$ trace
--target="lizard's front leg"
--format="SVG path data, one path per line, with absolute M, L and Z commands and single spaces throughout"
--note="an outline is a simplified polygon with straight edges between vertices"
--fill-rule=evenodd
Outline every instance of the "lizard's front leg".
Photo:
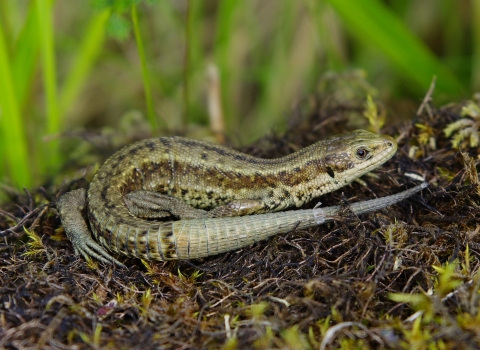
M 248 215 L 266 213 L 265 207 L 266 208 L 265 202 L 261 200 L 245 199 L 236 200 L 224 205 L 215 208 L 208 212 L 207 217 L 231 217 Z
M 158 219 L 173 215 L 182 219 L 192 219 L 210 217 L 230 217 L 264 213 L 266 205 L 262 200 L 241 199 L 233 201 L 227 204 L 215 208 L 208 212 L 204 210 L 194 208 L 180 199 L 157 193 L 152 191 L 144 190 L 137 190 L 129 193 L 124 196 L 124 200 L 127 207 L 132 214 L 138 217 L 149 219 Z
M 194 219 L 206 217 L 207 212 L 203 210 L 194 208 L 182 200 L 155 192 L 146 190 L 137 190 L 129 193 L 124 196 L 124 201 L 127 207 L 132 214 L 138 217 L 148 219 L 155 219 L 164 218 L 172 215 L 180 218 L 181 219 Z
M 121 267 L 125 267 L 124 265 L 108 254 L 104 248 L 94 241 L 85 219 L 86 199 L 86 189 L 78 189 L 66 193 L 59 198 L 56 205 L 67 236 L 72 243 L 76 254 L 81 254 L 86 260 L 90 257 L 94 257 L 100 261 L 107 263 L 112 262 Z

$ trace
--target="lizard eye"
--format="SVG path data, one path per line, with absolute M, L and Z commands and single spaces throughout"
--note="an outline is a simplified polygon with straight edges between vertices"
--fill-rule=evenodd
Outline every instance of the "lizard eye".
M 358 159 L 363 159 L 367 158 L 368 154 L 369 156 L 369 151 L 363 148 L 359 148 L 358 150 L 357 148 L 356 155 Z

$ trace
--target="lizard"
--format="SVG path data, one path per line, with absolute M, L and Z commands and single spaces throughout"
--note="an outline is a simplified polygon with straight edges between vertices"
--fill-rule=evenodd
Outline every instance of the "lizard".
M 393 137 L 357 130 L 349 133 L 332 136 L 284 157 L 273 159 L 258 158 L 220 145 L 176 136 L 146 139 L 127 146 L 111 156 L 97 171 L 88 189 L 78 189 L 63 194 L 57 201 L 56 205 L 67 236 L 72 243 L 76 254 L 88 258 L 93 257 L 103 262 L 125 266 L 106 251 L 149 260 L 193 259 L 214 255 L 243 247 L 277 234 L 286 233 L 295 227 L 300 229 L 321 224 L 336 219 L 342 206 L 285 211 L 289 207 L 300 207 L 313 199 L 342 187 L 382 164 L 392 157 L 398 148 Z M 426 187 L 425 183 L 391 196 L 352 204 L 350 208 L 357 215 L 379 209 L 395 203 Z

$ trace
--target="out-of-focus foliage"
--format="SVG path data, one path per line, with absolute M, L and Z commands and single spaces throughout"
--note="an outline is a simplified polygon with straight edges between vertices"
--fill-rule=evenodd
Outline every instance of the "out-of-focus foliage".
M 463 118 L 456 121 L 448 125 L 444 130 L 445 136 L 450 137 L 453 133 L 452 144 L 455 148 L 459 148 L 462 145 L 472 147 L 477 147 L 480 142 L 480 137 L 479 133 L 480 127 L 480 108 L 478 104 L 480 101 L 480 94 L 476 94 L 476 101 L 469 100 L 463 108 L 461 114 Z

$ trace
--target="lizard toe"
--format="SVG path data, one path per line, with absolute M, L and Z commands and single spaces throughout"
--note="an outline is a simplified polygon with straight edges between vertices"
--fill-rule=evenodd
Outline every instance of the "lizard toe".
M 79 250 L 82 256 L 87 259 L 93 257 L 98 260 L 104 263 L 109 264 L 113 263 L 120 267 L 126 267 L 126 266 L 110 255 L 100 246 L 95 242 L 92 239 L 91 242 L 87 242 L 80 247 Z

